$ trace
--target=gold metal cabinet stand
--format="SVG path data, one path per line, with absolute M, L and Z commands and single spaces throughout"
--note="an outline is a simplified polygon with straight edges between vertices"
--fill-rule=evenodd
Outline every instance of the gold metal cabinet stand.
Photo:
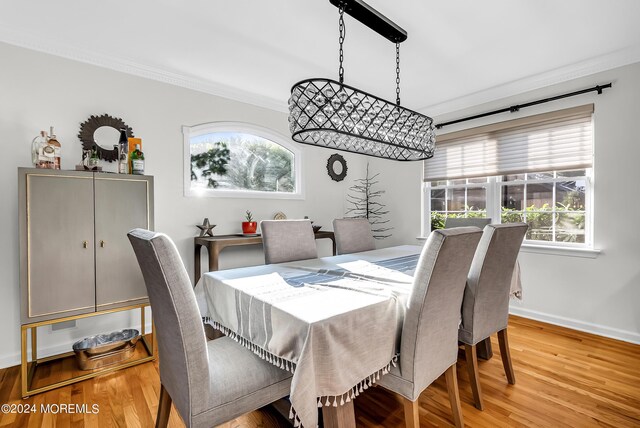
M 82 381 L 104 374 L 150 361 L 155 359 L 154 351 L 155 333 L 152 329 L 149 342 L 146 337 L 145 310 L 149 303 L 136 305 L 66 317 L 57 319 L 26 324 L 21 326 L 21 383 L 22 397 L 26 398 L 31 395 L 36 394 Z M 141 358 L 130 359 L 117 364 L 89 371 L 87 373 L 57 382 L 31 389 L 32 384 L 38 365 L 44 363 L 69 357 L 74 355 L 73 351 L 43 358 L 37 358 L 37 328 L 43 326 L 74 320 L 140 308 L 141 318 L 141 326 L 140 330 L 142 343 L 147 355 Z M 28 339 L 27 331 L 31 329 L 31 359 L 29 362 L 27 353 Z

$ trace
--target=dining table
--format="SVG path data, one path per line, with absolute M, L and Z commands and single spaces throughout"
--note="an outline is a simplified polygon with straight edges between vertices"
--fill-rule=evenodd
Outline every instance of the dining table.
M 290 396 L 291 408 L 289 416 L 295 426 L 314 427 L 318 426 L 318 408 L 322 408 L 325 427 L 355 427 L 353 400 L 388 372 L 391 366 L 396 364 L 406 304 L 412 289 L 414 272 L 423 247 L 412 245 L 403 245 L 363 252 L 284 263 L 239 268 L 205 273 L 195 287 L 198 304 L 204 321 L 233 339 L 266 361 L 292 373 Z M 512 282 L 512 296 L 521 292 L 519 280 Z

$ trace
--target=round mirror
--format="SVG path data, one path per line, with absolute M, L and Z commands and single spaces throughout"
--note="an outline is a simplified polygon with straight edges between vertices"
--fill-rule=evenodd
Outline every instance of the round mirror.
M 347 164 L 345 159 L 341 155 L 337 154 L 332 154 L 329 158 L 327 162 L 327 170 L 330 177 L 335 181 L 342 181 L 346 177 L 347 173 Z
M 96 144 L 101 147 L 105 149 L 110 148 L 112 149 L 114 145 L 117 145 L 119 141 L 120 131 L 116 129 L 109 126 L 101 126 L 94 131 L 93 138 Z
M 342 164 L 339 162 L 334 162 L 332 166 L 333 172 L 334 174 L 338 175 L 338 176 L 342 174 L 343 170 Z
M 78 137 L 82 143 L 84 150 L 96 150 L 99 158 L 110 162 L 116 160 L 118 156 L 117 146 L 121 128 L 125 128 L 127 132 L 127 137 L 134 137 L 132 128 L 125 124 L 123 120 L 119 118 L 115 118 L 105 114 L 100 116 L 92 116 L 81 124 L 80 130 Z

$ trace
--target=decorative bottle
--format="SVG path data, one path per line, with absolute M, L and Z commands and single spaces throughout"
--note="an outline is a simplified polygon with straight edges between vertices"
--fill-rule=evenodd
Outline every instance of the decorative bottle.
M 125 174 L 129 174 L 128 161 L 128 139 L 125 128 L 120 128 L 120 136 L 118 146 L 118 150 L 119 154 L 118 159 L 118 173 Z
M 136 143 L 135 150 L 131 154 L 132 173 L 138 175 L 144 175 L 144 154 L 140 149 L 140 145 Z
M 93 147 L 90 154 L 88 161 L 88 166 L 91 170 L 97 167 L 99 163 L 99 159 L 97 151 L 98 150 L 94 147 Z
M 57 139 L 54 133 L 54 129 L 52 125 L 50 128 L 50 134 L 48 138 L 47 143 L 53 151 L 53 162 L 54 160 L 53 169 L 61 170 L 61 144 Z
M 41 162 L 41 156 L 43 156 L 43 147 L 47 144 L 46 133 L 45 131 L 40 131 L 40 134 L 33 139 L 31 144 L 32 156 L 32 161 L 33 165 L 37 168 L 46 168 L 44 162 Z

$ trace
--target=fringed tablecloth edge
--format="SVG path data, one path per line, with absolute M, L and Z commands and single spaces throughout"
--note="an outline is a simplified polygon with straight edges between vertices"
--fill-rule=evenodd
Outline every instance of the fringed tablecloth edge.
M 359 382 L 353 387 L 341 395 L 320 397 L 317 398 L 318 408 L 333 406 L 334 407 L 341 406 L 353 400 L 361 393 L 376 383 L 380 378 L 380 376 L 389 373 L 391 366 L 397 366 L 397 361 L 399 354 L 395 354 L 392 358 L 386 365 L 365 378 Z M 289 415 L 289 419 L 294 420 L 294 428 L 302 427 L 300 420 L 296 413 L 294 408 L 291 406 Z
M 219 330 L 227 336 L 255 354 L 262 359 L 272 364 L 281 369 L 294 373 L 296 364 L 281 357 L 276 356 L 263 348 L 253 343 L 247 339 L 239 335 L 235 332 L 208 317 L 203 317 L 203 322 L 210 325 L 215 329 Z

